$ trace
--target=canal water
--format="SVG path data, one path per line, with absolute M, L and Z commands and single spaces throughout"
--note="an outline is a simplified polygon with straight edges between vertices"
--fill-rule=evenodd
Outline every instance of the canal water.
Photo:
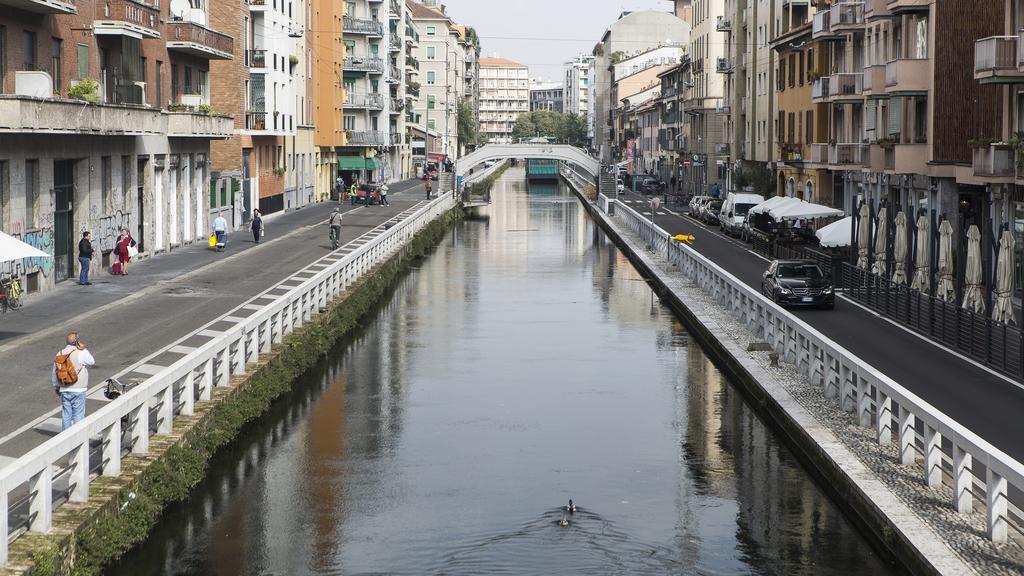
M 406 276 L 365 329 L 340 346 L 215 461 L 211 473 L 188 500 L 168 510 L 150 539 L 109 570 L 112 575 L 533 574 L 675 574 L 882 575 L 900 572 L 881 560 L 666 308 L 656 302 L 642 277 L 596 226 L 564 185 L 525 185 L 522 169 L 511 169 L 496 185 L 493 205 L 453 230 L 439 248 Z M 579 509 L 566 515 L 561 507 L 572 497 Z

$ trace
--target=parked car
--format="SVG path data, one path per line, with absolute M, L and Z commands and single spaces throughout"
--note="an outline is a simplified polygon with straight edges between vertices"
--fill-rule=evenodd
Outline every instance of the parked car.
M 721 199 L 713 199 L 705 204 L 702 214 L 702 220 L 707 223 L 712 225 L 719 222 L 719 216 L 723 202 Z
M 757 194 L 747 193 L 729 193 L 719 212 L 720 229 L 728 235 L 742 235 L 744 222 L 746 215 L 750 208 L 764 201 L 763 196 Z
M 810 260 L 776 260 L 771 263 L 767 271 L 763 274 L 761 292 L 779 305 L 815 306 L 833 310 L 835 304 L 834 286 L 815 262 Z
M 651 176 L 641 176 L 638 184 L 637 189 L 645 194 L 661 194 L 666 188 L 665 184 L 655 177 Z

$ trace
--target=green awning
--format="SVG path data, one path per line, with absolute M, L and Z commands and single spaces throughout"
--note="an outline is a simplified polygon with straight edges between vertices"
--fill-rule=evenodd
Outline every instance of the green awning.
M 365 161 L 363 157 L 359 156 L 342 156 L 338 158 L 338 170 L 360 170 L 364 169 Z
M 378 168 L 379 164 L 376 159 L 372 158 L 367 158 L 365 162 L 365 166 L 367 170 L 374 170 Z

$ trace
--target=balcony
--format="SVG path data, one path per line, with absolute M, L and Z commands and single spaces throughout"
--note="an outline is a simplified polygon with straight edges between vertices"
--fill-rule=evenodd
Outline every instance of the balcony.
M 868 20 L 876 18 L 882 18 L 891 16 L 888 6 L 888 0 L 866 0 L 865 5 L 865 19 Z
M 863 75 L 862 87 L 864 95 L 881 95 L 886 94 L 886 65 L 873 65 L 865 67 Z
M 350 136 L 347 140 L 347 145 L 358 146 L 387 146 L 390 140 L 387 133 L 380 131 L 351 131 Z
M 840 1 L 831 8 L 831 31 L 836 33 L 841 32 L 851 32 L 863 29 L 865 22 L 865 4 L 861 2 Z
M 389 18 L 393 20 L 401 20 L 401 0 L 391 0 L 389 7 Z
M 829 77 L 828 86 L 828 92 L 830 101 L 839 102 L 860 101 L 863 96 L 863 85 L 864 73 L 838 73 Z
M 816 164 L 824 165 L 828 163 L 829 159 L 829 144 L 825 143 L 812 143 L 810 146 L 810 162 Z
M 405 100 L 400 98 L 392 97 L 390 99 L 390 113 L 394 115 L 399 115 L 404 111 L 405 107 Z
M 930 3 L 923 3 L 918 0 L 888 0 L 887 4 L 887 8 L 891 14 L 895 15 L 904 13 L 915 12 L 927 12 L 930 8 Z
M 812 81 L 811 94 L 812 101 L 819 102 L 826 102 L 830 93 L 830 89 L 829 85 L 831 77 L 825 76 L 824 77 L 820 77 Z
M 986 146 L 974 148 L 972 163 L 974 175 L 978 177 L 992 178 L 1011 179 L 1015 176 L 1014 149 L 1011 145 L 1004 143 L 999 143 Z
M 38 14 L 76 14 L 77 10 L 73 0 L 0 0 L 0 6 L 7 6 Z
M 865 163 L 867 159 L 867 145 L 858 143 L 837 143 L 829 146 L 829 164 L 833 166 L 842 167 L 862 167 Z
M 716 59 L 716 72 L 721 73 L 729 74 L 733 71 L 730 63 L 728 59 L 724 57 L 720 57 Z
M 376 110 L 382 110 L 384 107 L 384 96 L 378 93 L 360 94 L 348 93 L 344 103 L 344 108 Z
M 401 52 L 403 43 L 401 37 L 393 30 L 389 38 L 389 52 Z
M 210 139 L 229 139 L 234 133 L 234 121 L 232 117 L 223 115 L 202 114 L 189 112 L 166 112 L 168 124 L 168 137 L 184 137 Z
M 386 68 L 384 60 L 379 57 L 350 56 L 344 59 L 344 71 L 357 72 L 368 72 L 372 73 L 383 74 Z
M 267 0 L 247 0 L 248 5 L 251 12 L 264 12 L 267 8 Z
M 887 92 L 891 94 L 903 92 L 913 92 L 918 93 L 927 92 L 930 87 L 929 60 L 904 58 L 891 61 L 886 64 L 886 80 Z
M 85 104 L 83 101 L 10 95 L 0 95 L 0 133 L 75 134 L 100 135 L 159 135 L 166 132 L 165 116 L 159 110 L 141 107 L 101 104 Z
M 716 21 L 716 31 L 723 32 L 728 32 L 732 30 L 731 20 L 722 16 L 719 16 Z
M 193 22 L 172 20 L 167 22 L 167 50 L 184 53 L 210 60 L 228 60 L 233 59 L 234 51 L 234 42 L 232 37 L 210 29 Z
M 266 60 L 267 50 L 263 49 L 252 49 L 248 50 L 247 57 L 249 67 L 260 69 L 266 68 Z
M 892 168 L 887 168 L 886 153 L 891 147 L 884 147 L 877 144 L 873 144 L 868 147 L 867 158 L 865 165 L 871 172 L 879 173 Z
M 406 66 L 407 70 L 411 69 L 417 72 L 420 70 L 420 65 L 419 61 L 415 58 L 411 56 L 407 55 L 406 58 Z
M 1018 36 L 994 36 L 975 41 L 974 78 L 982 83 L 1017 83 L 1024 82 L 1024 73 L 1019 69 L 1020 55 L 1018 50 L 1019 42 Z
M 897 174 L 920 174 L 927 173 L 928 144 L 921 143 L 907 144 L 896 144 L 894 148 L 894 158 L 892 168 Z
M 836 37 L 832 30 L 832 24 L 831 13 L 828 9 L 815 14 L 813 18 L 812 29 L 812 38 L 816 40 L 832 38 Z
M 245 130 L 259 131 L 266 130 L 266 121 L 267 113 L 264 111 L 247 111 L 245 117 Z
M 158 8 L 152 5 L 131 0 L 109 0 L 98 3 L 95 21 L 93 23 L 93 35 L 103 35 L 126 36 L 137 38 L 159 38 L 160 13 Z
M 358 19 L 348 17 L 344 17 L 343 22 L 343 30 L 345 34 L 359 34 L 378 37 L 383 37 L 383 27 L 382 23 L 376 20 Z
M 718 155 L 730 155 L 730 147 L 729 143 L 718 143 L 715 148 L 715 153 Z

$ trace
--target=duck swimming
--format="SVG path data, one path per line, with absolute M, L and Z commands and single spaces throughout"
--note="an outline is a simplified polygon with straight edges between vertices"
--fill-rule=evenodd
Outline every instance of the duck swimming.
M 567 526 L 569 525 L 569 521 L 564 515 L 558 523 L 561 526 Z
M 569 499 L 569 501 L 568 505 L 564 507 L 564 510 L 570 513 L 570 514 L 575 513 L 577 509 L 572 499 Z

